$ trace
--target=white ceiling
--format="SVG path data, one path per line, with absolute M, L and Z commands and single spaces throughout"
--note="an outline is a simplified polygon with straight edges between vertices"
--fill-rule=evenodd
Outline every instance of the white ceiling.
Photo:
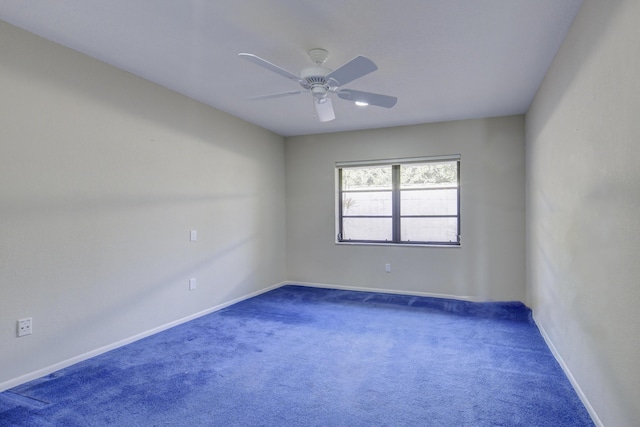
M 284 136 L 297 135 L 508 115 L 525 113 L 583 0 L 93 0 L 0 0 L 0 19 L 188 96 Z M 362 108 L 332 95 L 336 119 L 322 124 L 314 117 L 310 94 L 251 102 L 248 97 L 300 89 L 297 83 L 237 57 L 240 52 L 253 53 L 296 74 L 311 64 L 306 51 L 317 47 L 327 49 L 330 54 L 325 66 L 334 69 L 358 55 L 364 55 L 377 64 L 378 70 L 344 86 L 348 88 L 398 96 L 398 103 L 391 109 L 370 106 Z

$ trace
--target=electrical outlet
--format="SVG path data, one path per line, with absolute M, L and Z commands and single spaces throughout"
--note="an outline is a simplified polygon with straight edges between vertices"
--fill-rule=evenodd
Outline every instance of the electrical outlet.
M 26 318 L 17 321 L 17 336 L 20 337 L 32 334 L 32 318 Z
M 190 233 L 190 241 L 192 242 L 197 241 L 197 230 L 191 230 Z
M 190 278 L 189 281 L 189 290 L 195 290 L 196 288 L 196 279 L 194 278 Z
M 385 271 L 386 273 L 390 273 L 391 271 L 391 265 L 390 263 L 386 263 L 385 266 Z

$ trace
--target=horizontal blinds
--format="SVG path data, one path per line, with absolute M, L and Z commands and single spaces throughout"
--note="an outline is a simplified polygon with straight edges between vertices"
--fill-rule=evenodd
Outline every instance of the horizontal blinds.
M 434 162 L 455 161 L 459 161 L 461 157 L 458 153 L 457 155 L 447 155 L 437 156 L 419 157 L 405 158 L 385 159 L 373 160 L 351 161 L 336 162 L 336 168 L 345 167 L 368 166 L 416 163 Z

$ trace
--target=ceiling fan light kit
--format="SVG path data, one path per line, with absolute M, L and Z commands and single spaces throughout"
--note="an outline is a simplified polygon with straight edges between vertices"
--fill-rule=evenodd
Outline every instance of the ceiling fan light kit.
M 335 119 L 335 114 L 332 105 L 331 99 L 327 97 L 323 98 L 315 98 L 314 101 L 315 108 L 319 122 L 327 122 Z
M 392 108 L 398 102 L 396 97 L 367 92 L 345 89 L 341 89 L 341 86 L 349 83 L 365 75 L 377 70 L 377 66 L 370 60 L 363 56 L 358 56 L 334 70 L 322 66 L 328 58 L 328 51 L 320 48 L 310 49 L 308 54 L 315 66 L 308 67 L 302 70 L 299 76 L 292 73 L 255 55 L 247 53 L 240 53 L 239 56 L 253 63 L 298 83 L 303 90 L 285 92 L 259 96 L 250 98 L 254 100 L 270 99 L 310 92 L 313 96 L 314 104 L 318 119 L 323 123 L 335 119 L 335 115 L 329 94 L 336 93 L 339 98 L 354 102 L 359 106 L 372 105 L 388 108 Z

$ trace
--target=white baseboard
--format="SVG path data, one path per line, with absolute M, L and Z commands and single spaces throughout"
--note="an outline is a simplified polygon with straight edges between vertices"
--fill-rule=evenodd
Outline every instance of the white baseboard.
M 542 326 L 537 321 L 536 324 L 542 336 L 553 355 L 560 365 L 565 374 L 568 378 L 573 387 L 592 419 L 592 420 L 597 427 L 604 427 L 604 425 L 598 416 L 595 410 L 584 393 L 570 370 L 562 358 L 548 335 Z M 535 322 L 535 313 L 533 313 L 534 320 Z
M 408 291 L 393 289 L 385 289 L 373 288 L 357 287 L 340 285 L 319 283 L 299 282 L 287 282 L 283 285 L 296 285 L 312 287 L 345 290 L 368 292 L 373 292 L 394 294 L 438 298 L 442 298 L 475 302 L 480 302 L 481 300 L 475 297 L 444 294 L 440 294 L 415 291 Z
M 96 349 L 46 367 L 0 383 L 0 392 L 4 391 L 22 384 L 42 377 L 75 364 L 107 352 L 134 342 L 187 322 L 222 309 L 234 304 L 280 287 L 289 283 L 282 282 L 271 286 L 241 297 L 232 300 L 160 326 L 108 345 Z

